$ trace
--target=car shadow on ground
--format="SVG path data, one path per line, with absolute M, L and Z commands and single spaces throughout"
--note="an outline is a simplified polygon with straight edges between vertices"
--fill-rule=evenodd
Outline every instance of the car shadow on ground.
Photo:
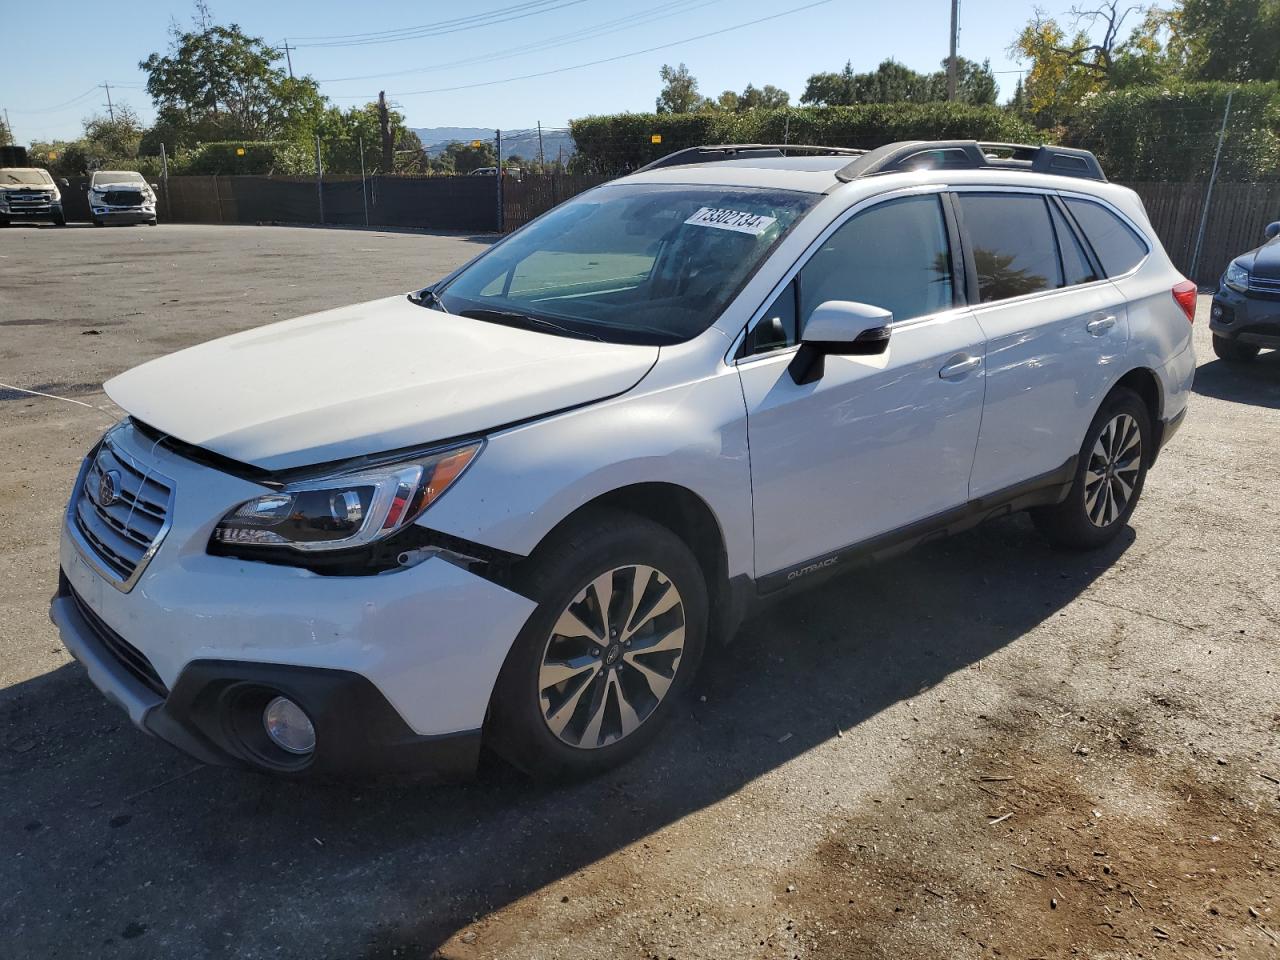
M 1200 365 L 1196 371 L 1193 389 L 1198 394 L 1237 403 L 1280 409 L 1280 351 L 1264 351 L 1253 362 L 1233 363 L 1218 359 Z
M 476 783 L 449 787 L 412 783 L 320 784 L 291 782 L 199 765 L 139 733 L 91 687 L 79 666 L 67 666 L 0 693 L 0 835 L 9 854 L 0 859 L 0 918 L 17 956 L 97 955 L 109 947 L 181 956 L 429 957 L 464 926 L 740 790 L 744 785 L 1016 641 L 1078 596 L 1133 544 L 1132 530 L 1092 555 L 1053 552 L 1022 517 L 1012 517 L 840 579 L 768 609 L 726 646 L 711 650 L 693 700 L 674 718 L 655 747 L 624 768 L 592 781 L 558 788 L 538 787 L 493 761 Z M 956 703 L 956 728 L 976 722 L 973 711 Z

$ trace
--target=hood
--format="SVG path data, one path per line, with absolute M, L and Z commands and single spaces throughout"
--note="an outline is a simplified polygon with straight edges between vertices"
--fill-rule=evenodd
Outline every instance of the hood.
M 104 182 L 100 181 L 93 184 L 91 189 L 98 191 L 115 190 L 136 190 L 143 193 L 150 193 L 150 185 L 139 181 Z
M 397 296 L 281 322 L 202 344 L 143 364 L 106 382 L 108 396 L 131 415 L 168 435 L 244 463 L 276 471 L 466 436 L 616 395 L 634 387 L 657 361 L 658 347 L 608 344 L 520 329 L 443 313 Z
M 1280 279 L 1280 235 L 1250 253 L 1238 258 L 1241 264 L 1247 268 L 1251 275 L 1266 279 Z

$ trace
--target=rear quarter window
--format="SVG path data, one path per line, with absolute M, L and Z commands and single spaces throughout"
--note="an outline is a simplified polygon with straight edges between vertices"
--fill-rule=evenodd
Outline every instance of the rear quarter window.
M 1082 199 L 1064 198 L 1065 204 L 1077 222 L 1102 265 L 1107 277 L 1113 277 L 1126 273 L 1138 265 L 1148 254 L 1147 244 L 1135 231 L 1116 215 L 1099 204 Z

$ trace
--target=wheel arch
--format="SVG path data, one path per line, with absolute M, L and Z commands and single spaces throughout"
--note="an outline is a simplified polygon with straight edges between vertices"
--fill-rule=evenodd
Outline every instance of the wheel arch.
M 572 511 L 543 536 L 526 562 L 537 562 L 538 549 L 552 538 L 590 514 L 602 509 L 616 510 L 641 516 L 668 529 L 690 549 L 704 574 L 709 599 L 709 637 L 729 640 L 741 618 L 748 586 L 746 577 L 729 578 L 727 545 L 721 523 L 707 501 L 686 486 L 666 481 L 642 481 L 616 488 L 594 497 Z
M 1163 411 L 1164 407 L 1164 392 L 1158 375 L 1148 367 L 1138 367 L 1131 370 L 1119 379 L 1108 395 L 1109 398 L 1117 389 L 1127 389 L 1137 394 L 1147 409 L 1154 436 L 1154 443 L 1149 458 L 1149 464 L 1153 464 L 1161 445 L 1161 435 L 1164 429 Z

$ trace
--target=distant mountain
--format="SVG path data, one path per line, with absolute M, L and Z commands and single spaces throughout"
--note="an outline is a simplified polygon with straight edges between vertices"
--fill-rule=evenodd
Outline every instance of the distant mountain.
M 496 131 L 492 128 L 438 127 L 434 128 L 410 128 L 419 138 L 428 154 L 433 156 L 441 154 L 449 143 L 454 141 L 469 142 L 476 139 L 492 142 Z M 504 130 L 502 134 L 502 144 L 504 157 L 516 154 L 529 159 L 536 159 L 538 155 L 538 130 L 534 129 Z M 566 130 L 543 130 L 543 150 L 545 158 L 550 161 L 558 157 L 562 148 L 566 158 L 574 153 L 575 147 L 572 138 Z

